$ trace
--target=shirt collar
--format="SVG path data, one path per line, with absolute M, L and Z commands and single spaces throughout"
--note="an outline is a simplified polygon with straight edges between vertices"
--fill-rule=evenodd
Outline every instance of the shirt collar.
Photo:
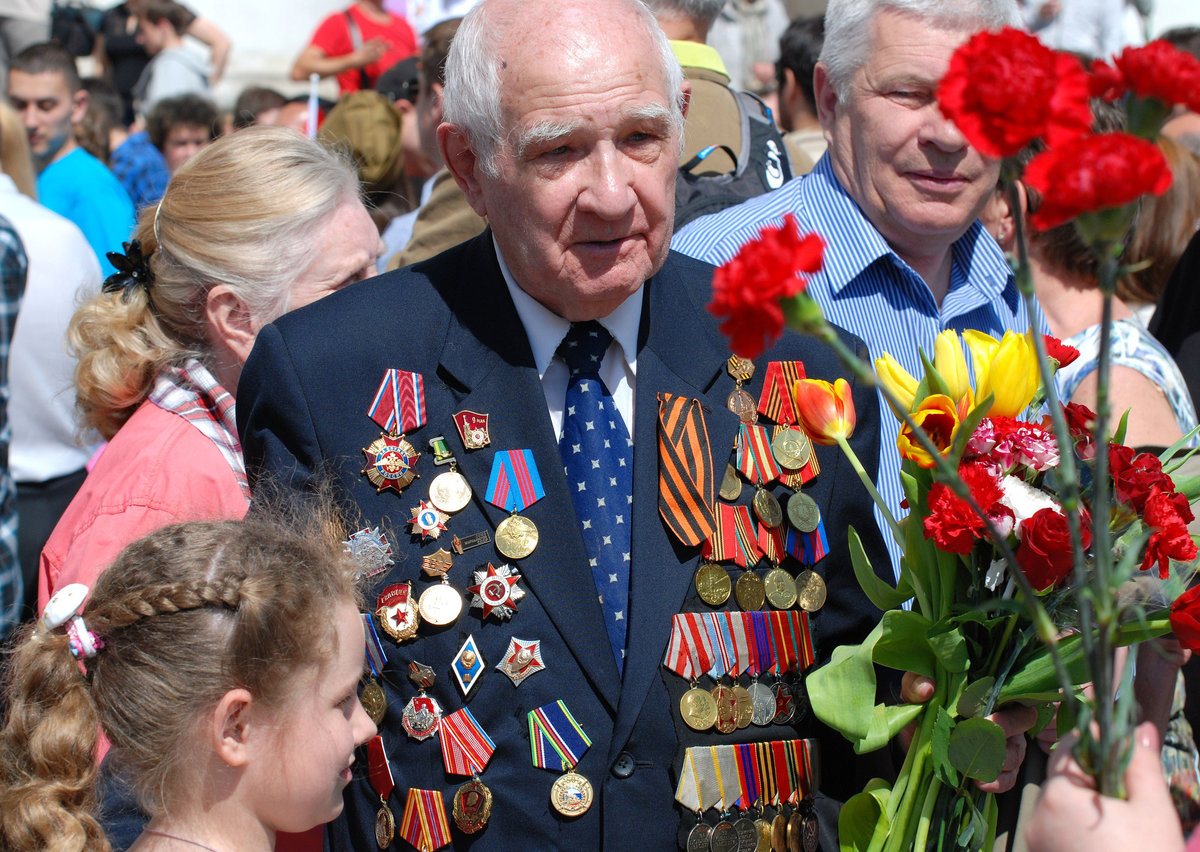
M 516 282 L 493 235 L 493 243 L 501 272 L 519 317 L 527 335 L 539 377 L 543 377 L 552 361 L 559 345 L 569 330 L 571 323 L 547 308 L 523 290 Z M 644 283 L 607 316 L 597 320 L 608 331 L 621 348 L 626 363 L 632 367 L 636 366 L 636 346 L 642 310 Z
M 803 210 L 823 210 L 823 215 L 833 226 L 826 239 L 830 242 L 825 254 L 823 274 L 830 291 L 836 293 L 852 282 L 869 266 L 883 257 L 890 257 L 894 263 L 907 267 L 865 215 L 834 174 L 829 154 L 825 153 L 800 186 Z M 951 247 L 956 274 L 952 274 L 951 290 L 964 286 L 976 289 L 989 298 L 999 298 L 1013 275 L 1003 252 L 977 219 Z

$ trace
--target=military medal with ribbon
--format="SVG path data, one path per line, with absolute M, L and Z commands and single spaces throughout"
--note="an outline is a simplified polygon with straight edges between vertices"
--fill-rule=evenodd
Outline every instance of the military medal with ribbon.
M 360 694 L 360 701 L 365 711 L 377 727 L 382 722 L 387 710 L 386 694 L 378 682 L 386 665 L 386 658 L 383 646 L 376 631 L 374 618 L 365 612 L 362 616 L 366 643 L 366 656 L 370 672 L 372 678 L 363 687 Z
M 436 626 L 446 626 L 454 623 L 461 613 L 463 606 L 463 598 L 459 591 L 448 582 L 447 575 L 452 565 L 452 555 L 444 548 L 440 548 L 422 558 L 422 571 L 429 577 L 440 581 L 428 587 L 421 593 L 418 603 L 418 609 L 422 620 Z
M 413 788 L 409 790 L 400 827 L 400 835 L 415 848 L 423 852 L 433 852 L 451 843 L 450 827 L 446 817 L 444 801 L 440 791 Z
M 402 725 L 410 737 L 419 741 L 424 741 L 437 733 L 443 714 L 441 706 L 433 697 L 426 694 L 426 690 L 431 688 L 437 679 L 432 667 L 413 661 L 410 665 L 409 679 L 418 687 L 418 695 L 410 699 L 403 711 L 401 721 Z
M 773 361 L 768 363 L 758 407 L 758 413 L 777 424 L 772 433 L 771 451 L 783 470 L 779 478 L 783 484 L 797 490 L 821 471 L 809 437 L 797 424 L 792 391 L 797 381 L 807 376 L 801 361 Z
M 552 784 L 551 803 L 557 812 L 567 817 L 576 817 L 588 811 L 594 797 L 593 787 L 587 778 L 573 770 L 592 743 L 561 699 L 528 712 L 528 722 L 533 764 L 539 768 L 564 773 Z
M 398 494 L 418 476 L 414 468 L 420 454 L 405 438 L 405 434 L 423 426 L 426 420 L 423 378 L 419 373 L 388 368 L 367 413 L 383 430 L 381 437 L 362 450 L 366 458 L 366 466 L 362 471 L 379 493 L 390 488 Z
M 387 804 L 388 798 L 395 785 L 382 737 L 377 734 L 367 743 L 369 780 L 373 788 L 380 798 L 380 809 L 376 812 L 375 835 L 379 849 L 386 849 L 393 841 L 395 830 L 395 819 Z
M 471 776 L 471 780 L 460 787 L 454 795 L 452 808 L 453 818 L 459 829 L 468 834 L 474 834 L 485 826 L 491 815 L 493 795 L 479 778 L 495 750 L 494 742 L 478 723 L 468 708 L 463 708 L 443 719 L 440 726 L 442 754 L 446 773 L 450 775 Z
M 432 453 L 435 466 L 449 466 L 449 468 L 432 479 L 429 490 L 429 498 L 434 507 L 445 515 L 452 515 L 464 508 L 470 502 L 472 491 L 469 482 L 458 470 L 456 459 L 447 446 L 444 436 L 438 435 L 428 441 Z
M 679 705 L 681 716 L 687 725 L 696 731 L 705 731 L 713 728 L 717 721 L 718 711 L 713 695 L 698 685 L 699 675 L 706 672 L 713 666 L 714 652 L 711 638 L 700 613 L 681 613 L 673 616 L 671 637 L 663 664 L 670 670 L 691 683 L 690 687 L 681 698 Z
M 518 559 L 526 557 L 536 548 L 539 535 L 536 524 L 518 513 L 544 497 L 544 489 L 532 451 L 527 449 L 499 451 L 494 457 L 486 494 L 487 502 L 512 514 L 495 527 L 495 547 L 505 558 Z

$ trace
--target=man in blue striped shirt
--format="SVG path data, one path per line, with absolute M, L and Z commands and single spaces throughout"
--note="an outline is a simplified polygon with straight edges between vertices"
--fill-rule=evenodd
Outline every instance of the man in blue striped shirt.
M 1017 10 L 1013 0 L 869 0 L 830 0 L 826 17 L 826 39 L 813 81 L 829 149 L 810 175 L 792 180 L 782 188 L 688 225 L 673 238 L 673 249 L 717 265 L 728 260 L 766 225 L 779 225 L 787 212 L 797 215 L 801 232 L 816 231 L 828 241 L 824 270 L 807 286 L 830 320 L 865 340 L 874 359 L 888 352 L 912 374 L 921 375 L 920 349 L 932 356 L 935 335 L 946 329 L 977 329 L 999 337 L 1007 328 L 1023 333 L 1031 323 L 1004 255 L 977 219 L 997 184 L 1000 162 L 983 157 L 940 112 L 933 94 L 955 48 L 975 32 L 1011 23 Z M 878 487 L 893 512 L 901 515 L 900 459 L 894 448 L 900 425 L 884 407 Z M 876 511 L 897 575 L 901 549 Z M 1043 325 L 1035 309 L 1035 325 Z

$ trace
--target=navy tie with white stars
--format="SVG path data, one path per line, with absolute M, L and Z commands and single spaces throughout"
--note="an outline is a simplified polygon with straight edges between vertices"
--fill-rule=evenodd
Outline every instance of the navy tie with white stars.
M 566 393 L 560 448 L 568 486 L 573 498 L 619 673 L 623 672 L 630 573 L 633 448 L 626 425 L 598 371 L 611 339 L 610 333 L 595 321 L 573 323 L 558 350 L 571 372 Z

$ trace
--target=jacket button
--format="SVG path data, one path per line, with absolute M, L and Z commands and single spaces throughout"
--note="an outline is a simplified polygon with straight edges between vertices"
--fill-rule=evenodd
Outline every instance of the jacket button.
M 629 778 L 635 772 L 635 759 L 629 752 L 621 752 L 611 767 L 611 772 L 613 776 L 619 779 Z

